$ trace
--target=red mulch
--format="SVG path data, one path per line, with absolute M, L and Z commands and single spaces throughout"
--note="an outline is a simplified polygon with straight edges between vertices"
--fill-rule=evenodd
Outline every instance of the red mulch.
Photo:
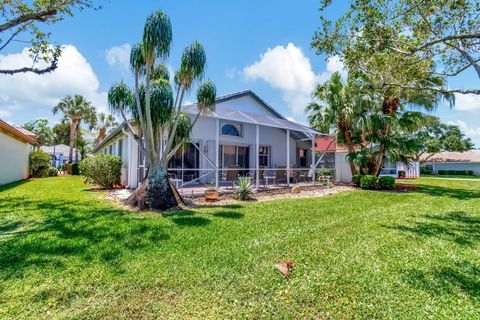
M 422 190 L 422 188 L 418 186 L 402 184 L 397 184 L 399 185 L 395 185 L 394 190 L 397 191 L 409 191 Z

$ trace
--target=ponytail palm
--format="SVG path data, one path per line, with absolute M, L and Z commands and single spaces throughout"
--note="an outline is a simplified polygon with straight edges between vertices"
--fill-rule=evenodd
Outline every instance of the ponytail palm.
M 169 188 L 159 187 L 159 181 L 164 181 L 166 174 L 168 161 L 178 148 L 189 140 L 191 130 L 200 114 L 215 110 L 216 89 L 211 80 L 199 85 L 197 95 L 199 110 L 192 124 L 189 117 L 181 111 L 184 96 L 188 93 L 199 83 L 205 73 L 206 63 L 206 54 L 204 48 L 199 42 L 195 41 L 183 51 L 180 67 L 174 76 L 175 93 L 170 84 L 170 73 L 163 62 L 169 56 L 172 39 L 172 28 L 169 17 L 163 11 L 156 11 L 147 18 L 143 33 L 142 42 L 133 46 L 130 56 L 130 64 L 135 78 L 134 93 L 122 82 L 113 85 L 109 93 L 109 103 L 111 110 L 121 114 L 124 120 L 129 125 L 125 114 L 130 111 L 140 131 L 137 135 L 131 126 L 128 127 L 147 156 L 147 163 L 149 167 L 147 179 L 142 187 L 148 191 L 140 190 L 132 195 L 136 206 L 150 209 L 153 203 L 158 204 L 158 201 L 148 201 L 156 197 L 154 193 L 162 193 Z M 170 185 L 172 192 L 176 195 L 176 190 Z M 159 198 L 164 198 L 164 194 Z

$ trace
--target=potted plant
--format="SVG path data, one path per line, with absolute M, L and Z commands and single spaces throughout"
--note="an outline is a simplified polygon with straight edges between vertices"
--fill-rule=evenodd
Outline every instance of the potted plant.
M 205 201 L 208 202 L 213 202 L 217 201 L 219 197 L 219 193 L 216 189 L 215 184 L 215 180 L 212 179 L 210 183 L 205 192 Z

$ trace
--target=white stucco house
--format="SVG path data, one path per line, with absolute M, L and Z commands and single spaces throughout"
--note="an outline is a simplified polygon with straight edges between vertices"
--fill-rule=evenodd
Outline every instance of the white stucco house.
M 472 171 L 474 175 L 480 175 L 480 149 L 463 152 L 443 152 L 432 155 L 425 155 L 420 159 L 423 165 L 427 168 L 431 170 L 433 174 L 438 174 L 440 170 Z
M 50 155 L 52 159 L 51 162 L 51 166 L 58 168 L 69 160 L 69 153 L 70 147 L 64 144 L 57 144 L 59 145 L 48 146 L 44 146 L 40 147 L 41 150 Z M 75 154 L 76 150 L 77 149 L 73 148 L 73 159 L 75 159 Z M 81 160 L 81 156 L 79 153 L 78 157 L 79 161 Z
M 420 177 L 420 162 L 412 162 L 408 164 L 400 162 L 385 162 L 380 172 L 380 176 L 391 176 L 395 178 L 399 178 L 399 174 L 402 170 L 404 172 L 406 178 L 416 178 Z M 337 146 L 335 154 L 335 162 L 336 174 L 337 180 L 344 182 L 351 182 L 352 176 L 348 160 L 347 159 L 348 152 L 347 149 L 341 146 Z
M 183 151 L 179 151 L 170 161 L 169 172 L 180 185 L 190 185 L 196 183 L 206 184 L 213 180 L 218 185 L 230 169 L 244 175 L 250 175 L 255 178 L 258 187 L 260 176 L 269 173 L 275 175 L 276 168 L 294 168 L 299 172 L 301 167 L 315 175 L 312 164 L 321 167 L 322 156 L 315 152 L 315 139 L 323 134 L 309 127 L 290 121 L 250 90 L 233 93 L 217 97 L 215 112 L 200 118 L 192 129 L 190 145 Z M 143 179 L 146 173 L 144 157 L 135 140 L 124 125 L 120 125 L 95 146 L 93 153 L 106 153 L 119 156 L 123 158 L 122 184 L 130 188 L 135 188 Z M 197 104 L 185 105 L 182 110 L 193 118 L 197 113 Z M 295 170 L 285 170 L 290 178 Z
M 11 125 L 0 119 L 0 185 L 28 178 L 29 176 L 29 156 L 32 146 L 35 141 L 35 135 L 32 133 L 20 127 Z

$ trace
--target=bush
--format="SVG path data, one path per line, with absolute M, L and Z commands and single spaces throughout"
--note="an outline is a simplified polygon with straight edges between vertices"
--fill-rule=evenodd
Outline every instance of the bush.
M 333 175 L 333 170 L 331 169 L 320 169 L 318 170 L 317 170 L 316 174 L 319 176 L 328 176 L 332 177 Z
M 432 170 L 425 167 L 420 167 L 420 174 L 432 174 Z
M 51 160 L 50 156 L 46 153 L 40 150 L 38 150 L 31 153 L 30 152 L 29 159 L 29 166 L 32 176 L 37 177 L 43 177 L 48 176 L 48 170 L 50 167 L 50 160 Z
M 85 178 L 87 182 L 99 185 L 104 188 L 111 189 L 116 185 L 120 184 L 120 180 L 121 172 L 122 161 L 121 157 L 114 156 L 107 154 L 96 154 L 86 158 L 81 161 L 79 166 L 80 172 Z
M 70 166 L 70 174 L 73 175 L 78 175 L 80 174 L 79 163 L 72 163 Z
M 473 176 L 473 170 L 467 170 L 467 175 L 472 176 Z
M 379 188 L 385 190 L 391 190 L 394 188 L 395 184 L 395 178 L 394 178 L 390 176 L 383 176 L 379 178 L 378 183 Z
M 53 167 L 49 167 L 47 173 L 47 174 L 49 177 L 58 176 L 58 171 L 57 169 Z
M 375 189 L 377 186 L 377 177 L 376 177 L 372 175 L 364 175 L 366 176 L 362 176 L 360 180 L 360 187 L 363 189 Z
M 401 178 L 405 178 L 406 175 L 405 172 L 406 171 L 400 170 L 398 172 L 398 177 Z
M 352 178 L 352 184 L 358 187 L 360 187 L 361 178 L 364 176 L 360 174 L 355 174 Z
M 447 171 L 445 170 L 438 170 L 438 174 L 441 175 L 447 175 Z
M 238 197 L 239 199 L 244 201 L 252 199 L 252 196 L 254 192 L 254 186 L 251 181 L 252 180 L 248 177 L 239 177 L 237 180 L 237 184 L 235 188 L 235 193 Z

